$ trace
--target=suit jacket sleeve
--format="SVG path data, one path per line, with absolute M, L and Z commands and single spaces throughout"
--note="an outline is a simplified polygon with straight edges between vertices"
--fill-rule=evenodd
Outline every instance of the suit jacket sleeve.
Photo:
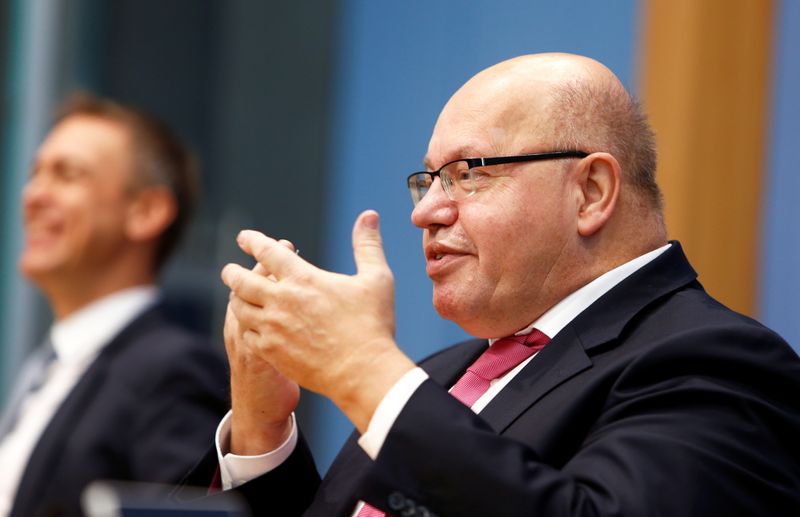
M 129 467 L 134 478 L 174 483 L 185 475 L 189 467 L 198 461 L 198 452 L 206 449 L 216 424 L 227 409 L 227 369 L 224 363 L 209 347 L 207 351 L 198 347 L 186 354 L 159 358 L 158 363 L 151 365 L 149 376 L 141 373 L 147 368 L 139 368 L 137 374 L 141 376 L 136 382 L 137 387 L 130 392 L 147 403 L 133 404 L 138 414 L 132 421 L 132 435 L 136 440 L 136 446 L 130 449 Z

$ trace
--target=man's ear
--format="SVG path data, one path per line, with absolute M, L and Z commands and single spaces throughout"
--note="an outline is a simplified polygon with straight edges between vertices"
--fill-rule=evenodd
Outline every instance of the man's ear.
M 621 184 L 621 168 L 618 162 L 611 154 L 600 152 L 592 154 L 581 160 L 578 175 L 581 192 L 581 201 L 578 208 L 578 231 L 581 236 L 586 237 L 592 236 L 602 228 L 610 218 L 614 211 L 617 203 Z
M 133 241 L 139 242 L 158 239 L 174 220 L 177 214 L 177 203 L 174 196 L 168 188 L 156 186 L 148 186 L 138 191 L 129 205 L 125 230 L 128 238 Z

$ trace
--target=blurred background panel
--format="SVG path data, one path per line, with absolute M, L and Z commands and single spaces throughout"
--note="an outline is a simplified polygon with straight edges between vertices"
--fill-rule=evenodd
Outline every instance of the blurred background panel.
M 309 0 L 304 2 L 231 0 L 6 0 L 0 3 L 0 214 L 0 396 L 7 390 L 11 372 L 45 332 L 51 316 L 37 294 L 17 275 L 15 263 L 21 244 L 19 196 L 31 158 L 50 123 L 53 108 L 70 92 L 83 89 L 143 107 L 166 120 L 193 146 L 203 164 L 203 202 L 187 239 L 165 273 L 166 294 L 183 321 L 219 342 L 227 295 L 218 274 L 227 261 L 248 261 L 235 247 L 235 233 L 246 226 L 295 241 L 306 260 L 340 272 L 354 272 L 349 230 L 357 214 L 368 207 L 380 211 L 387 256 L 397 281 L 398 342 L 415 360 L 466 336 L 454 326 L 441 320 L 432 309 L 418 231 L 410 223 L 411 203 L 404 183 L 406 175 L 420 166 L 437 113 L 455 89 L 480 69 L 518 54 L 549 51 L 577 52 L 603 61 L 642 99 L 659 135 L 670 236 L 682 240 L 706 287 L 724 302 L 771 325 L 796 346 L 800 343 L 798 308 L 800 232 L 791 194 L 800 187 L 791 152 L 800 147 L 800 59 L 800 3 L 792 0 L 749 2 L 670 0 L 569 0 L 557 3 L 544 0 L 408 1 Z M 332 405 L 306 392 L 299 416 L 324 471 L 352 427 Z

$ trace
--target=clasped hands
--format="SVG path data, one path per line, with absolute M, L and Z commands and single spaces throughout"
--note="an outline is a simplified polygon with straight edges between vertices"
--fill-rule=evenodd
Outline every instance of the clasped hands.
M 394 340 L 395 321 L 393 276 L 384 256 L 377 212 L 365 211 L 357 219 L 353 228 L 353 247 L 357 274 L 345 275 L 324 271 L 310 264 L 294 253 L 292 244 L 287 241 L 278 241 L 255 231 L 244 230 L 237 237 L 238 246 L 258 262 L 252 270 L 230 263 L 222 269 L 222 280 L 231 290 L 224 329 L 225 345 L 231 369 L 232 423 L 230 452 L 245 455 L 261 454 L 278 447 L 291 431 L 289 418 L 299 399 L 299 385 L 330 398 L 363 434 L 382 397 L 400 377 L 415 366 L 399 349 Z

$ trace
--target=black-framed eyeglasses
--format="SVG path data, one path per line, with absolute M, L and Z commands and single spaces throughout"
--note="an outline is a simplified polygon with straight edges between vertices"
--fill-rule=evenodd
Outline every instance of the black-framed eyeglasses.
M 468 158 L 452 161 L 444 165 L 438 171 L 421 171 L 410 174 L 407 179 L 408 186 L 414 205 L 418 204 L 428 191 L 437 175 L 441 180 L 441 184 L 449 199 L 456 201 L 466 198 L 475 193 L 481 186 L 482 182 L 491 177 L 490 173 L 478 169 L 478 167 L 515 163 L 568 158 L 584 158 L 590 154 L 585 152 L 576 150 L 565 150 L 522 155 L 482 158 Z

